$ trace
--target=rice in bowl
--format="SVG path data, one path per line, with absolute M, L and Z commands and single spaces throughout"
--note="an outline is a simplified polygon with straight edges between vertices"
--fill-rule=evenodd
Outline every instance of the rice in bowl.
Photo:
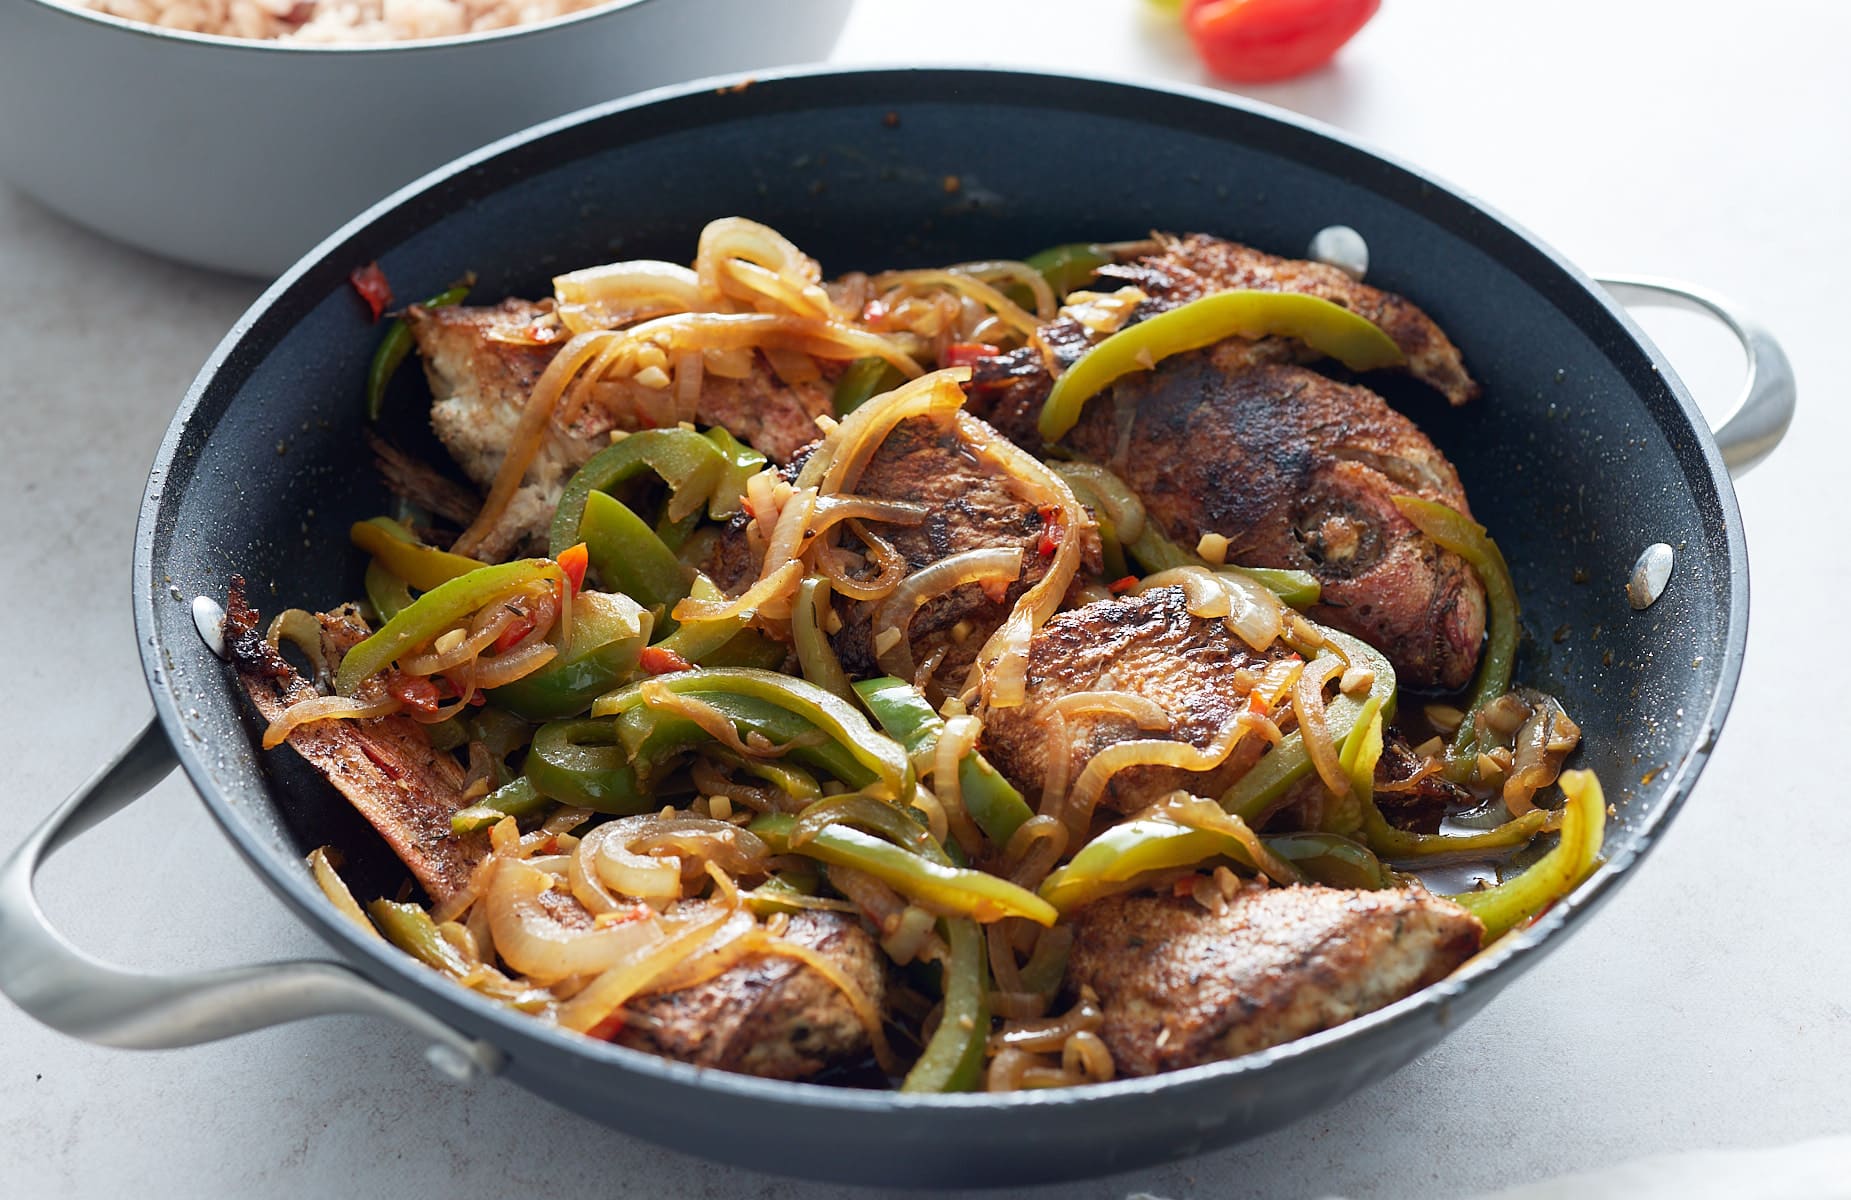
M 277 41 L 301 45 L 330 45 L 393 42 L 477 34 L 547 20 L 603 5 L 610 0 L 82 0 L 83 6 L 118 17 L 174 30 L 229 37 Z

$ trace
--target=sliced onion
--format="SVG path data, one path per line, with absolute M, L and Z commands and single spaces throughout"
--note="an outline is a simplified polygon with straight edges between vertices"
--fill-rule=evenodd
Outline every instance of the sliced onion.
M 948 268 L 952 272 L 989 281 L 998 277 L 1012 280 L 1026 287 L 1035 299 L 1035 313 L 1040 322 L 1052 321 L 1058 309 L 1058 302 L 1051 287 L 1042 273 L 1025 262 L 1014 260 L 991 260 L 961 264 Z
M 672 856 L 650 856 L 633 852 L 629 847 L 630 840 L 654 818 L 645 816 L 621 819 L 594 828 L 581 841 L 576 853 L 587 876 L 593 875 L 617 896 L 631 897 L 660 908 L 680 897 L 682 888 L 682 865 L 679 858 Z
M 820 267 L 785 236 L 761 223 L 737 216 L 713 220 L 704 227 L 699 239 L 694 267 L 702 292 L 712 301 L 721 296 L 723 270 L 737 260 L 742 260 L 774 275 L 785 277 L 798 286 L 818 284 L 821 277 Z
M 739 908 L 730 915 L 697 950 L 649 981 L 639 994 L 661 994 L 698 986 L 719 976 L 741 961 L 762 952 L 748 936 L 758 929 L 758 922 L 749 911 Z
M 375 939 L 380 939 L 381 935 L 334 866 L 329 853 L 330 848 L 324 846 L 312 851 L 306 860 L 318 885 L 335 908 L 366 933 Z
M 1246 732 L 1246 725 L 1230 720 L 1207 747 L 1199 749 L 1188 742 L 1157 739 L 1142 739 L 1119 742 L 1093 755 L 1076 779 L 1068 799 L 1066 824 L 1070 834 L 1076 841 L 1085 835 L 1094 810 L 1112 778 L 1121 771 L 1136 766 L 1163 766 L 1194 773 L 1211 771 L 1225 762 Z
M 558 1024 L 584 1032 L 599 1026 L 620 1006 L 647 987 L 653 979 L 695 953 L 731 917 L 731 911 L 720 905 L 704 907 L 699 915 L 684 919 L 650 918 L 660 922 L 667 936 L 637 947 L 606 970 L 557 1011 Z
M 970 298 L 991 311 L 1025 337 L 1032 335 L 1039 329 L 1041 322 L 1036 316 L 1024 311 L 993 285 L 954 269 L 924 269 L 888 272 L 875 276 L 872 281 L 875 287 L 884 291 L 900 287 L 941 287 Z
M 877 662 L 886 673 L 902 679 L 913 678 L 914 662 L 906 631 L 920 607 L 967 584 L 985 581 L 1013 581 L 1021 577 L 1023 552 L 1021 546 L 974 549 L 952 554 L 906 577 L 873 612 L 871 631 Z
M 768 541 L 760 576 L 761 580 L 798 558 L 804 540 L 804 536 L 817 505 L 817 496 L 815 488 L 804 488 L 796 491 L 781 507 Z
M 1095 690 L 1065 694 L 1050 705 L 1048 711 L 1065 716 L 1078 713 L 1109 713 L 1127 717 L 1144 729 L 1169 729 L 1172 724 L 1170 716 L 1162 706 L 1149 698 L 1135 693 L 1117 690 Z
M 1144 530 L 1147 518 L 1146 510 L 1142 502 L 1122 479 L 1104 467 L 1084 462 L 1061 462 L 1050 465 L 1053 470 L 1071 483 L 1077 483 L 1095 496 L 1111 522 L 1120 543 L 1128 545 L 1137 540 Z
M 556 308 L 561 323 L 574 334 L 609 327 L 638 313 L 695 310 L 706 307 L 695 272 L 684 266 L 653 260 L 633 260 L 583 269 L 553 278 Z
M 268 628 L 265 639 L 270 648 L 280 654 L 281 642 L 286 639 L 301 650 L 311 663 L 317 690 L 331 689 L 332 672 L 323 643 L 323 628 L 317 616 L 302 609 L 286 609 L 275 617 Z
M 273 749 L 282 744 L 294 730 L 303 725 L 327 719 L 362 719 L 385 716 L 400 711 L 401 705 L 398 699 L 389 695 L 368 702 L 349 697 L 317 695 L 292 704 L 267 726 L 262 739 L 263 749 Z
M 1214 576 L 1229 596 L 1231 605 L 1227 618 L 1228 629 L 1256 652 L 1264 651 L 1282 635 L 1288 610 L 1273 592 L 1247 576 L 1234 572 L 1213 572 Z M 1293 613 L 1294 620 L 1307 625 Z
M 959 432 L 974 451 L 991 455 L 1030 492 L 1036 504 L 1058 508 L 1064 534 L 1043 578 L 1020 597 L 1010 616 L 979 651 L 978 661 L 986 701 L 997 708 L 1019 705 L 1025 697 L 1028 649 L 1033 633 L 1056 611 L 1078 571 L 1084 534 L 1091 523 L 1068 484 L 1035 457 L 1017 447 L 968 414 L 958 412 Z
M 1035 890 L 1065 853 L 1072 839 L 1067 826 L 1054 816 L 1037 815 L 1024 822 L 1012 836 L 1004 850 L 1004 862 L 1010 865 L 1009 879 L 1026 889 Z
M 1347 669 L 1346 661 L 1338 655 L 1327 655 L 1305 664 L 1292 688 L 1293 707 L 1304 746 L 1320 779 L 1333 796 L 1344 797 L 1351 793 L 1350 781 L 1340 762 L 1340 755 L 1328 728 L 1323 693 L 1324 684 Z
M 1155 573 L 1144 578 L 1135 590 L 1135 594 L 1141 595 L 1160 588 L 1175 587 L 1183 591 L 1185 607 L 1191 616 L 1203 619 L 1220 619 L 1230 616 L 1232 605 L 1231 597 L 1211 572 L 1202 567 L 1186 566 Z
M 782 348 L 838 360 L 879 356 L 910 379 L 922 375 L 922 368 L 890 338 L 835 321 L 786 314 L 690 312 L 654 318 L 613 335 L 638 343 L 650 342 L 666 352 L 688 349 L 704 351 Z
M 502 861 L 485 897 L 494 944 L 500 957 L 514 970 L 540 983 L 556 982 L 571 975 L 595 973 L 609 969 L 630 954 L 659 939 L 662 933 L 654 918 L 642 916 L 633 921 L 587 929 L 571 929 L 559 923 L 538 899 L 552 889 L 558 877 L 519 860 Z
M 946 718 L 934 751 L 933 788 L 945 811 L 947 825 L 967 857 L 975 857 L 981 847 L 981 834 L 969 815 L 962 795 L 960 769 L 962 762 L 974 749 L 983 727 L 978 719 L 967 715 L 957 715 Z
M 703 602 L 690 597 L 680 600 L 672 611 L 672 617 L 676 622 L 705 621 L 728 619 L 758 611 L 777 599 L 790 597 L 801 581 L 802 563 L 790 560 L 735 598 Z
M 796 481 L 796 487 L 816 487 L 822 497 L 852 491 L 867 463 L 896 426 L 909 418 L 926 416 L 943 418 L 961 408 L 966 398 L 959 384 L 969 380 L 969 368 L 953 368 L 923 375 L 861 405 L 835 426 L 808 460 Z
M 1580 730 L 1554 697 L 1539 693 L 1523 697 L 1534 702 L 1531 713 L 1516 732 L 1513 748 L 1513 767 L 1502 788 L 1502 797 L 1511 817 L 1515 818 L 1535 809 L 1534 794 L 1555 781 L 1566 757 L 1580 742 Z
M 879 499 L 849 494 L 839 494 L 819 499 L 809 529 L 814 537 L 820 537 L 836 524 L 847 519 L 874 520 L 890 524 L 909 526 L 921 524 L 927 517 L 927 506 L 915 502 Z
M 507 606 L 510 596 L 493 601 L 484 607 L 466 636 L 446 651 L 432 651 L 408 656 L 401 661 L 401 668 L 406 674 L 428 676 L 449 671 L 473 659 L 496 640 L 522 613 Z
M 1038 811 L 1040 815 L 1056 818 L 1066 825 L 1067 798 L 1072 776 L 1073 746 L 1069 740 L 1066 719 L 1060 712 L 1050 709 L 1041 719 L 1043 742 L 1048 748 L 1042 794 Z
M 1143 814 L 1159 816 L 1189 828 L 1219 833 L 1240 843 L 1260 871 L 1276 883 L 1284 885 L 1303 882 L 1303 873 L 1273 853 L 1243 819 L 1222 809 L 1218 803 L 1179 790 L 1170 794 Z
M 452 546 L 453 553 L 471 557 L 500 523 L 543 441 L 557 403 L 566 386 L 585 364 L 620 334 L 607 331 L 592 331 L 574 335 L 560 348 L 535 383 L 510 439 L 487 498 L 475 519 Z

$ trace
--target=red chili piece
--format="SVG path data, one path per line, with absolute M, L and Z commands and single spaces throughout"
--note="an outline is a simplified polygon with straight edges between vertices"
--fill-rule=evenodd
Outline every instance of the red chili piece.
M 377 322 L 393 300 L 392 290 L 386 275 L 376 262 L 371 262 L 352 271 L 349 277 L 350 284 L 369 308 L 372 321 Z
M 1291 78 L 1322 66 L 1369 21 L 1380 7 L 1380 0 L 1187 0 L 1182 19 L 1198 54 L 1213 74 L 1234 82 L 1269 82 Z
M 944 358 L 944 366 L 969 366 L 981 359 L 997 356 L 1000 352 L 999 348 L 989 343 L 955 343 L 948 346 Z
M 652 676 L 686 671 L 693 669 L 691 663 L 675 651 L 659 646 L 645 647 L 641 652 L 639 661 L 643 669 Z

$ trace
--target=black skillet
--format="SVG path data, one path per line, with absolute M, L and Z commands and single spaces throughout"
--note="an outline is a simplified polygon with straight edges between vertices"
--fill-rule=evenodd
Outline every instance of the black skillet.
M 1030 73 L 963 70 L 808 71 L 735 86 L 698 85 L 605 106 L 516 136 L 429 177 L 352 222 L 270 288 L 223 342 L 180 407 L 151 472 L 135 547 L 134 614 L 158 721 L 18 850 L 0 873 L 0 987 L 34 1017 L 77 1036 L 122 1047 L 179 1046 L 326 1011 L 375 1011 L 411 1022 L 431 1038 L 431 1062 L 453 1077 L 498 1070 L 542 1096 L 618 1128 L 701 1155 L 783 1173 L 867 1183 L 1002 1185 L 1102 1173 L 1202 1152 L 1284 1124 L 1381 1078 L 1450 1033 L 1587 916 L 1626 877 L 1691 790 L 1713 744 L 1738 679 L 1747 628 L 1747 571 L 1741 524 L 1724 462 L 1741 467 L 1773 448 L 1793 410 L 1792 380 L 1773 341 L 1708 297 L 1638 285 L 1639 296 L 1707 306 L 1744 337 L 1752 376 L 1742 409 L 1715 440 L 1671 369 L 1609 296 L 1533 237 L 1432 179 L 1297 118 L 1214 95 Z M 1433 988 L 1347 1025 L 1238 1060 L 1147 1079 L 1042 1093 L 931 1098 L 769 1081 L 702 1071 L 562 1032 L 454 986 L 379 941 L 362 939 L 322 898 L 302 864 L 305 850 L 329 840 L 351 849 L 361 886 L 388 887 L 395 864 L 344 802 L 289 755 L 259 753 L 248 708 L 195 626 L 194 597 L 222 597 L 230 574 L 243 572 L 262 606 L 325 606 L 357 594 L 361 564 L 344 531 L 387 503 L 362 451 L 364 373 L 377 336 L 346 282 L 350 268 L 377 258 L 403 297 L 434 292 L 474 270 L 480 298 L 547 294 L 552 273 L 625 256 L 687 261 L 703 222 L 747 214 L 785 232 L 833 272 L 1022 255 L 1055 242 L 1133 238 L 1152 228 L 1213 231 L 1292 255 L 1328 224 L 1354 226 L 1371 248 L 1370 282 L 1413 297 L 1455 338 L 1487 395 L 1457 411 L 1411 384 L 1390 394 L 1458 464 L 1475 509 L 1506 548 L 1526 608 L 1521 677 L 1563 697 L 1587 734 L 1578 762 L 1600 772 L 1617 807 L 1601 871 L 1570 900 Z M 48 927 L 29 889 L 38 860 L 160 779 L 177 759 L 221 826 L 261 875 L 344 959 L 167 979 L 117 971 L 85 958 Z M 417 429 L 415 378 L 394 397 L 405 437 Z

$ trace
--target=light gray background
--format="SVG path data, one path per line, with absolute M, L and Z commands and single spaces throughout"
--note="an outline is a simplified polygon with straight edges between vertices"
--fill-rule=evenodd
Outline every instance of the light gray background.
M 1253 93 L 1350 130 L 1475 192 L 1591 269 L 1683 275 L 1734 295 L 1783 337 L 1800 375 L 1801 412 L 1785 447 L 1739 486 L 1755 571 L 1750 656 L 1732 719 L 1694 799 L 1644 869 L 1589 927 L 1445 1045 L 1370 1093 L 1237 1151 L 1044 1195 L 1459 1195 L 1650 1152 L 1770 1144 L 1851 1129 L 1851 985 L 1843 872 L 1851 857 L 1841 753 L 1848 719 L 1840 683 L 1846 536 L 1843 276 L 1851 261 L 1845 217 L 1851 182 L 1851 6 L 1829 3 L 1393 0 L 1331 71 Z M 569 1116 L 500 1081 L 461 1091 L 431 1077 L 414 1040 L 383 1022 L 322 1020 L 184 1052 L 133 1054 L 95 1049 L 49 1034 L 0 1003 L 0 1195 L 512 1195 L 837 1197 L 852 1194 L 707 1166 Z M 0 727 L 0 843 L 9 844 L 141 724 L 146 709 L 127 603 L 131 535 L 147 464 L 186 382 L 259 287 L 171 266 L 99 240 L 0 186 L 0 580 L 6 720 Z M 322 952 L 240 862 L 177 777 L 62 857 L 42 878 L 47 907 L 82 946 L 147 968 L 195 968 Z M 841 61 L 985 60 L 1197 81 L 1186 46 L 1132 0 L 866 0 L 840 43 Z M 1711 412 L 1732 396 L 1739 360 L 1719 334 L 1659 318 L 1650 324 Z

